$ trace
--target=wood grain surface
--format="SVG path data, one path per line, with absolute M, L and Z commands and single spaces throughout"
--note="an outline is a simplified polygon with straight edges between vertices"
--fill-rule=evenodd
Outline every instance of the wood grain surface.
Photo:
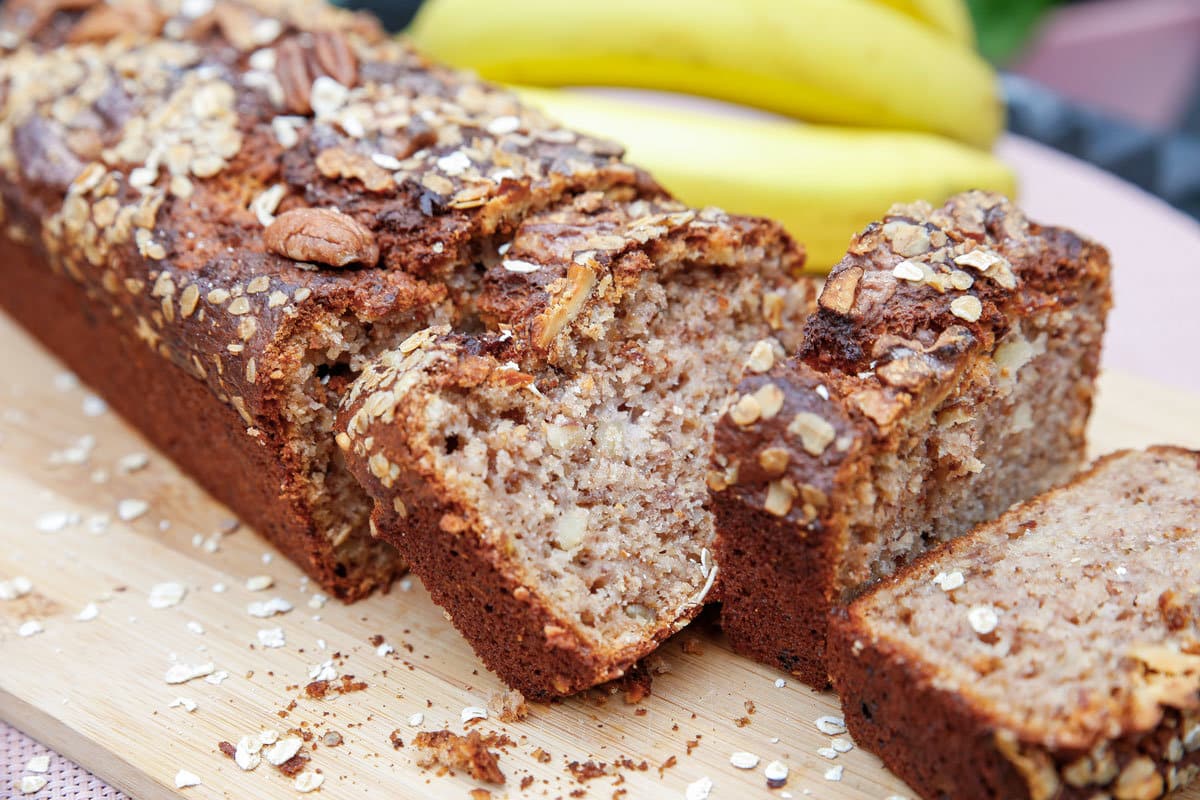
M 503 687 L 487 673 L 418 584 L 408 583 L 355 606 L 319 605 L 300 572 L 247 529 L 230 531 L 229 511 L 217 505 L 110 412 L 106 412 L 9 321 L 0 315 L 0 346 L 5 354 L 5 377 L 0 393 L 0 580 L 27 576 L 34 589 L 22 598 L 0 602 L 0 716 L 136 798 L 295 798 L 292 780 L 265 762 L 248 773 L 218 751 L 218 743 L 266 730 L 311 732 L 307 769 L 325 776 L 317 798 L 471 797 L 470 790 L 489 787 L 495 797 L 615 797 L 684 797 L 689 784 L 708 777 L 714 798 L 795 797 L 878 800 L 912 794 L 868 753 L 856 748 L 828 760 L 817 752 L 832 741 L 813 724 L 819 716 L 839 713 L 834 696 L 812 690 L 731 654 L 711 623 L 701 622 L 669 641 L 654 664 L 653 694 L 635 706 L 602 691 L 548 706 L 531 706 L 527 720 L 505 723 L 493 718 L 472 724 L 473 730 L 502 732 L 513 741 L 499 751 L 506 785 L 485 787 L 463 775 L 422 768 L 413 739 L 419 730 L 464 732 L 462 709 L 484 705 Z M 1091 432 L 1095 452 L 1162 441 L 1200 447 L 1198 398 L 1116 373 L 1106 374 Z M 367 688 L 321 699 L 306 696 L 311 669 L 326 661 Z M 209 663 L 229 676 L 217 685 L 198 678 L 177 686 L 163 680 L 170 665 Z M 149 603 L 152 588 L 164 582 L 180 582 L 188 591 L 177 605 L 157 609 Z M 277 597 L 294 609 L 266 620 L 249 615 L 247 605 Z M 763 768 L 776 759 L 790 767 L 786 788 L 768 791 Z M 762 759 L 754 769 L 736 769 L 729 761 L 735 751 L 751 752 Z M 285 645 L 264 648 L 258 631 L 281 627 Z M 251 592 L 245 581 L 261 574 L 274 579 L 272 588 Z M 175 789 L 180 769 L 199 777 L 201 785 Z M 580 782 L 587 761 L 604 764 L 603 775 Z M 138 510 L 129 500 L 146 502 L 146 512 L 126 522 L 117 509 Z M 21 637 L 21 625 L 38 621 L 43 632 Z M 99 611 L 89 622 L 75 618 L 91 602 Z M 181 696 L 197 703 L 193 712 L 169 704 Z M 329 731 L 340 733 L 341 746 L 322 744 Z M 840 781 L 825 778 L 834 767 L 842 767 Z M 1199 790 L 1178 797 L 1200 800 Z

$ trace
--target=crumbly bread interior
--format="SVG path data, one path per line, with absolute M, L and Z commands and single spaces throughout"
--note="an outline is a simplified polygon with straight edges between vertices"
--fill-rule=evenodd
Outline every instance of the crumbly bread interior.
M 1108 459 L 1081 482 L 1012 511 L 898 582 L 871 595 L 862 611 L 873 636 L 890 640 L 913 653 L 934 670 L 938 687 L 961 695 L 966 703 L 983 710 L 1000 725 L 1053 747 L 1090 748 L 1099 737 L 1154 728 L 1162 718 L 1162 705 L 1194 710 L 1200 703 L 1200 497 L 1200 455 L 1163 448 Z M 1189 752 L 1200 749 L 1200 725 L 1193 724 L 1182 745 Z
M 642 642 L 692 609 L 715 576 L 707 552 L 713 540 L 713 520 L 706 506 L 705 470 L 715 416 L 733 387 L 754 343 L 773 336 L 776 356 L 793 347 L 807 305 L 788 301 L 780 330 L 773 332 L 763 317 L 763 286 L 781 281 L 782 265 L 769 251 L 760 265 L 729 277 L 695 264 L 661 263 L 626 293 L 620 305 L 598 304 L 583 313 L 570 349 L 569 364 L 537 371 L 537 393 L 490 387 L 430 403 L 424 423 L 441 444 L 434 466 L 477 511 L 494 546 L 511 560 L 524 583 L 582 635 L 607 649 Z
M 912 558 L 1003 512 L 1017 499 L 1033 496 L 1070 478 L 1078 462 L 1063 455 L 1074 451 L 1081 459 L 1082 432 L 1087 420 L 1087 403 L 1079 403 L 1079 393 L 1091 394 L 1091 381 L 1086 373 L 1087 351 L 1101 334 L 1102 312 L 1085 309 L 1072 314 L 1038 314 L 1026 318 L 997 344 L 991 358 L 982 357 L 956 390 L 929 414 L 908 415 L 895 452 L 881 453 L 853 494 L 861 501 L 851 506 L 847 547 L 839 581 L 849 594 L 858 586 L 890 574 Z

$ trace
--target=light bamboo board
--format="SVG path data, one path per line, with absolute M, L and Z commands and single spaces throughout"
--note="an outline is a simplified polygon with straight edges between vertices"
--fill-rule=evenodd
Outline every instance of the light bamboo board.
M 0 716 L 137 798 L 295 798 L 291 781 L 265 763 L 246 773 L 217 751 L 217 743 L 264 729 L 313 725 L 317 735 L 336 729 L 345 744 L 312 751 L 309 767 L 325 774 L 322 798 L 467 796 L 478 785 L 465 776 L 438 775 L 418 767 L 409 715 L 423 713 L 422 729 L 462 731 L 461 709 L 484 704 L 501 686 L 481 665 L 418 585 L 348 607 L 332 602 L 314 611 L 300 572 L 247 529 L 225 537 L 214 554 L 192 543 L 217 531 L 229 515 L 110 412 L 90 417 L 83 410 L 86 387 L 66 387 L 61 366 L 0 315 L 0 351 L 5 353 L 0 415 L 0 580 L 23 574 L 35 584 L 32 594 L 0 603 Z M 653 695 L 634 707 L 616 695 L 603 704 L 583 699 L 532 708 L 528 719 L 518 723 L 482 722 L 480 730 L 503 730 L 516 742 L 500 759 L 509 783 L 493 796 L 567 797 L 578 788 L 603 799 L 624 787 L 631 797 L 683 797 L 688 783 L 709 777 L 713 799 L 779 796 L 874 800 L 911 794 L 870 755 L 856 748 L 831 762 L 816 753 L 831 741 L 813 725 L 816 717 L 838 713 L 835 698 L 791 681 L 778 689 L 776 672 L 732 655 L 716 633 L 707 627 L 680 634 L 660 651 L 670 671 L 654 678 Z M 1105 376 L 1091 434 L 1096 452 L 1162 441 L 1200 447 L 1198 399 L 1114 373 Z M 365 691 L 317 701 L 301 697 L 312 666 L 340 653 L 339 669 L 369 683 Z M 184 663 L 212 662 L 230 676 L 217 686 L 199 679 L 177 687 L 163 681 L 173 657 Z M 612 762 L 623 756 L 650 766 L 579 784 L 566 768 L 570 761 Z M 91 434 L 96 442 L 87 465 L 50 466 L 51 454 Z M 170 581 L 185 583 L 189 592 L 178 606 L 154 610 L 147 601 L 152 585 Z M 247 603 L 277 596 L 295 604 L 292 612 L 265 621 L 247 615 Z M 762 767 L 775 759 L 791 767 L 787 788 L 768 793 Z M 56 532 L 38 532 L 38 522 L 52 512 L 78 513 L 81 521 Z M 147 500 L 150 511 L 130 523 L 115 520 L 119 500 Z M 267 650 L 256 644 L 257 630 L 279 626 L 286 634 L 286 646 Z M 151 454 L 147 468 L 121 475 L 117 460 L 137 451 Z M 756 770 L 737 770 L 729 762 L 733 751 L 750 751 L 763 759 Z M 173 780 L 181 768 L 200 776 L 202 785 L 177 791 Z M 274 588 L 250 593 L 244 580 L 260 573 L 274 577 Z M 21 764 L 0 771 L 0 797 L 8 797 Z M 31 618 L 43 623 L 44 633 L 21 638 L 16 630 Z M 96 515 L 114 516 L 105 533 L 90 532 L 87 522 Z M 368 640 L 381 634 L 398 652 L 382 657 Z M 93 601 L 100 609 L 94 621 L 75 621 L 76 613 Z M 195 699 L 195 712 L 167 706 L 177 696 Z M 388 734 L 398 729 L 406 747 L 393 750 Z M 834 765 L 845 769 L 839 782 L 824 779 Z M 531 754 L 540 747 L 552 756 L 544 764 Z M 111 474 L 102 484 L 90 477 L 99 468 Z M 517 787 L 527 774 L 535 780 L 525 793 Z M 689 638 L 702 652 L 684 652 Z M 277 714 L 296 700 L 286 720 Z

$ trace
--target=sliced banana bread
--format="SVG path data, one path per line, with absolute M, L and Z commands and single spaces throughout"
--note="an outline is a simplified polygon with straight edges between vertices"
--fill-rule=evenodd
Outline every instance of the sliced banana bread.
M 753 360 L 735 398 L 718 423 L 709 482 L 719 531 L 716 556 L 723 583 L 722 624 L 736 650 L 791 672 L 814 686 L 827 685 L 824 656 L 827 615 L 849 592 L 890 573 L 910 558 L 1072 475 L 1082 460 L 1103 328 L 1110 301 L 1108 256 L 1104 249 L 1061 229 L 1038 226 L 998 195 L 975 192 L 953 197 L 941 210 L 922 205 L 897 207 L 858 237 L 825 285 L 797 356 L 787 363 Z M 782 397 L 771 416 L 761 413 L 762 395 Z
M 1168 447 L 1109 455 L 1068 485 L 1031 500 L 926 556 L 836 614 L 830 637 L 830 669 L 852 734 L 925 798 L 965 800 L 1151 800 L 1193 780 L 1200 769 L 1200 453 Z
M 37 2 L 0 3 L 0 273 L 5 285 L 0 304 L 51 348 L 152 441 L 337 595 L 350 600 L 386 583 L 402 566 L 391 547 L 367 535 L 370 501 L 345 470 L 330 429 L 341 390 L 368 358 L 433 323 L 475 325 L 480 262 L 530 213 L 592 189 L 659 195 L 645 175 L 619 160 L 619 146 L 569 132 L 519 104 L 510 93 L 430 62 L 388 36 L 374 20 L 313 0 L 160 0 Z
M 795 345 L 803 321 L 815 306 L 816 281 L 792 278 L 803 258 L 778 224 L 658 201 L 611 202 L 590 194 L 563 208 L 528 218 L 486 273 L 479 308 L 490 332 L 470 335 L 430 329 L 376 360 L 349 389 L 338 421 L 349 467 L 377 501 L 372 520 L 378 533 L 397 547 L 489 667 L 532 699 L 565 694 L 614 678 L 698 613 L 718 574 L 711 557 L 713 523 L 704 482 L 714 420 L 749 355 L 780 354 Z

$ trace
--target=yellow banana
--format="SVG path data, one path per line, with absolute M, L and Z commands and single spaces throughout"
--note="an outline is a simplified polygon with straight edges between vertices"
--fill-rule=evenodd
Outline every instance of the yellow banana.
M 922 22 L 962 46 L 973 49 L 975 45 L 975 34 L 969 10 L 963 0 L 876 0 L 879 4 L 887 6 Z
M 712 96 L 814 121 L 934 132 L 978 146 L 989 146 L 1001 128 L 1003 114 L 992 69 L 974 53 L 901 12 L 866 0 L 623 0 L 427 0 L 414 22 L 410 34 L 432 56 L 500 81 L 538 85 L 618 85 L 670 90 Z
M 808 249 L 810 270 L 826 271 L 842 257 L 851 236 L 894 203 L 923 199 L 938 205 L 953 193 L 974 187 L 1014 194 L 1013 173 L 994 156 L 943 138 L 920 133 L 824 127 L 779 120 L 734 118 L 690 110 L 669 110 L 580 92 L 519 88 L 522 99 L 571 127 L 613 139 L 626 145 L 630 161 L 646 168 L 682 200 L 695 205 L 716 205 L 730 211 L 772 217 L 782 222 Z

